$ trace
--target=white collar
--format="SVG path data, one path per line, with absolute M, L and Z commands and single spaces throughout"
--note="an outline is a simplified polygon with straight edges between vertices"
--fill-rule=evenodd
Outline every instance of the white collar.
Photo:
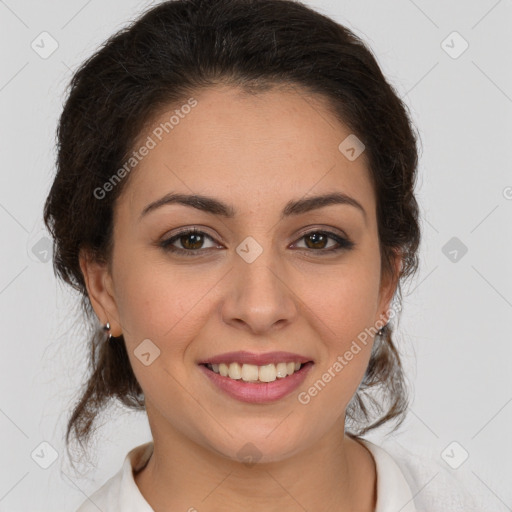
M 373 456 L 377 470 L 377 499 L 375 512 L 417 512 L 414 502 L 411 490 L 401 470 L 395 461 L 389 453 L 381 447 L 365 439 L 357 438 L 366 446 Z

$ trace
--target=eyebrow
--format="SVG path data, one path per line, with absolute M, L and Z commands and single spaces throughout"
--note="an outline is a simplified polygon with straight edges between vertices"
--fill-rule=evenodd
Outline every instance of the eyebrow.
M 232 206 L 212 197 L 197 194 L 189 195 L 170 192 L 161 198 L 147 205 L 140 214 L 139 221 L 147 214 L 165 205 L 174 204 L 179 204 L 195 208 L 204 212 L 230 219 L 235 217 L 237 213 Z M 367 221 L 367 215 L 365 209 L 356 199 L 341 192 L 332 193 L 294 200 L 289 201 L 285 206 L 281 214 L 281 220 L 287 217 L 299 215 L 310 211 L 332 205 L 340 204 L 352 206 L 359 210 L 363 215 L 365 222 Z

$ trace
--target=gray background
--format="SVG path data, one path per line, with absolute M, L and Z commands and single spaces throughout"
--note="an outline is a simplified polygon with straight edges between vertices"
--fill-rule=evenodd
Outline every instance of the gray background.
M 399 325 L 399 342 L 415 397 L 407 420 L 394 437 L 411 451 L 426 452 L 456 475 L 464 474 L 473 492 L 488 499 L 487 512 L 512 510 L 512 406 L 510 321 L 512 310 L 512 176 L 510 160 L 512 99 L 511 38 L 512 6 L 510 1 L 359 1 L 309 1 L 310 5 L 351 28 L 371 46 L 384 72 L 410 108 L 421 135 L 421 162 L 417 192 L 422 212 L 421 264 L 419 273 L 404 289 L 403 313 Z M 69 412 L 85 373 L 82 325 L 75 308 L 76 296 L 55 280 L 46 247 L 41 211 L 54 174 L 56 124 L 72 71 L 108 37 L 152 4 L 139 1 L 60 0 L 48 2 L 0 0 L 0 90 L 1 126 L 0 217 L 2 240 L 0 274 L 1 364 L 0 440 L 3 457 L 0 478 L 0 511 L 71 511 L 119 469 L 129 448 L 151 439 L 146 417 L 115 408 L 93 444 L 92 463 L 97 465 L 82 480 L 74 476 L 65 454 L 63 436 Z M 30 46 L 34 40 L 42 53 L 41 33 L 46 30 L 59 45 L 55 52 L 45 59 Z M 455 440 L 458 444 L 450 454 L 454 461 L 466 451 L 470 457 L 457 469 L 450 468 L 441 454 Z M 50 461 L 52 446 L 59 458 L 46 470 L 39 465 Z M 384 430 L 369 437 L 378 442 Z M 466 40 L 470 47 L 459 55 Z M 52 48 L 47 37 L 43 49 Z

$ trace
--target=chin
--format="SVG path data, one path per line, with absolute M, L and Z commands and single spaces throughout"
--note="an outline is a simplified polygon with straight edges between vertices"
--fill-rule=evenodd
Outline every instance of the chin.
M 280 434 L 277 429 L 275 423 L 272 429 L 251 433 L 242 429 L 237 429 L 237 432 L 243 432 L 243 436 L 234 434 L 232 438 L 228 435 L 219 443 L 214 443 L 210 442 L 210 448 L 218 454 L 228 459 L 250 465 L 257 463 L 261 464 L 266 463 L 278 462 L 286 459 L 301 451 L 305 448 L 304 440 L 298 436 L 296 437 L 290 435 L 289 430 L 284 429 Z M 268 433 L 275 429 L 273 433 Z

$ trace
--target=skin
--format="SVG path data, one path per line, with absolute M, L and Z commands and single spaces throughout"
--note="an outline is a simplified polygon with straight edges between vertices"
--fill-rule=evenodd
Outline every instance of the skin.
M 148 418 L 154 441 L 154 452 L 146 468 L 134 477 L 140 491 L 156 512 L 170 510 L 229 511 L 374 511 L 376 500 L 375 462 L 367 448 L 344 433 L 345 410 L 362 379 L 369 360 L 373 339 L 306 405 L 299 403 L 296 395 L 316 382 L 361 333 L 386 316 L 397 283 L 381 272 L 375 197 L 364 154 L 350 162 L 337 147 L 351 132 L 330 113 L 322 97 L 308 95 L 300 89 L 276 89 L 250 96 L 230 86 L 216 86 L 194 94 L 199 104 L 137 165 L 116 204 L 114 215 L 114 249 L 110 267 L 80 256 L 90 300 L 101 322 L 110 321 L 113 336 L 123 334 L 133 370 L 145 394 Z M 316 363 L 298 390 L 272 404 L 249 404 L 235 400 L 214 387 L 197 366 L 198 360 L 233 350 L 260 352 L 283 350 L 306 355 Z M 239 213 L 231 220 L 177 204 L 162 206 L 138 220 L 144 207 L 169 192 L 207 194 L 232 205 Z M 367 217 L 351 205 L 332 205 L 280 221 L 281 211 L 289 200 L 335 191 L 341 191 L 361 202 Z M 157 245 L 183 228 L 196 226 L 207 234 L 202 245 L 189 238 L 174 241 L 174 247 L 201 248 L 205 256 L 179 256 L 166 251 Z M 348 237 L 356 246 L 323 256 L 321 252 L 338 244 L 332 238 L 316 246 L 303 235 L 323 229 Z M 249 235 L 261 245 L 263 253 L 249 265 L 234 249 Z M 149 339 L 162 351 L 150 366 L 144 366 L 133 353 L 142 340 Z M 236 454 L 249 441 L 262 454 L 258 463 L 247 467 Z M 153 127 L 169 119 L 175 105 L 156 118 Z M 142 142 L 152 133 L 150 129 L 139 137 Z

